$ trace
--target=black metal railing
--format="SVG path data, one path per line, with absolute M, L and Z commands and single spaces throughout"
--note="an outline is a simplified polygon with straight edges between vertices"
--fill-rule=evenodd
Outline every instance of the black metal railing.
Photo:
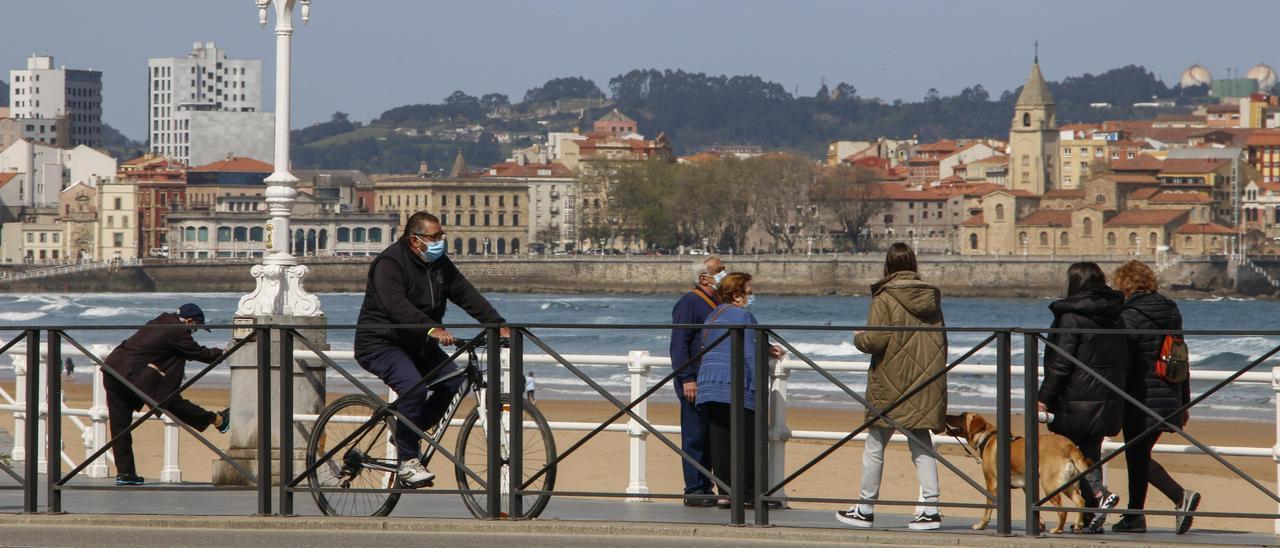
M 1025 463 L 1039 463 L 1037 398 L 1041 347 L 1062 353 L 1047 336 L 1054 333 L 1161 334 L 1280 337 L 1279 331 L 1099 330 L 763 325 L 716 325 L 725 332 L 709 341 L 704 348 L 629 401 L 618 397 L 557 349 L 547 334 L 570 331 L 576 334 L 613 330 L 670 331 L 673 327 L 700 328 L 705 326 L 660 324 L 610 325 L 554 324 L 450 325 L 451 329 L 480 329 L 485 335 L 454 351 L 445 363 L 456 360 L 483 340 L 487 345 L 483 378 L 489 388 L 480 406 L 488 426 L 485 473 L 479 473 L 380 395 L 383 385 L 370 386 L 329 356 L 327 350 L 304 333 L 309 330 L 350 331 L 360 326 L 253 325 L 207 326 L 216 330 L 242 330 L 222 357 L 202 368 L 172 394 L 157 401 L 115 371 L 76 338 L 78 332 L 137 329 L 145 326 L 29 326 L 0 329 L 22 333 L 0 347 L 0 356 L 25 343 L 26 378 L 23 386 L 27 427 L 23 433 L 27 453 L 20 472 L 0 461 L 0 478 L 9 477 L 23 493 L 23 512 L 38 512 L 39 490 L 37 456 L 40 441 L 36 420 L 40 413 L 41 337 L 43 333 L 47 416 L 46 512 L 61 512 L 66 491 L 129 489 L 125 487 L 70 483 L 87 467 L 114 446 L 114 439 L 64 473 L 60 459 L 62 439 L 61 378 L 58 369 L 65 344 L 77 350 L 147 405 L 148 410 L 125 430 L 130 433 L 151 417 L 165 415 L 237 470 L 248 487 L 189 486 L 146 486 L 151 490 L 212 491 L 255 491 L 258 515 L 292 515 L 295 493 L 329 491 L 303 485 L 309 475 L 334 458 L 340 443 L 299 472 L 294 469 L 293 432 L 300 427 L 293 401 L 296 350 L 315 354 L 326 374 L 332 372 L 378 404 L 374 411 L 408 427 L 477 488 L 448 490 L 380 489 L 370 491 L 404 494 L 450 494 L 486 496 L 484 514 L 489 517 L 526 517 L 526 498 L 542 496 L 619 498 L 636 496 L 629 492 L 540 490 L 535 484 L 607 428 L 625 417 L 708 478 L 730 500 L 729 524 L 747 525 L 747 506 L 753 506 L 752 524 L 770 525 L 770 502 L 863 503 L 882 505 L 917 505 L 921 501 L 852 499 L 826 496 L 785 497 L 782 491 L 877 422 L 886 424 L 919 446 L 978 493 L 978 501 L 937 501 L 938 508 L 992 509 L 996 518 L 996 535 L 1013 535 L 1011 452 L 1013 339 L 1020 334 L 1023 345 Z M 892 412 L 993 344 L 996 351 L 996 490 L 993 494 L 932 446 L 893 419 Z M 783 336 L 783 332 L 848 332 L 857 331 L 966 333 L 983 337 L 938 372 L 920 380 L 887 406 L 878 407 Z M 769 476 L 770 344 L 777 344 L 836 389 L 868 411 L 868 418 L 811 459 L 780 477 Z M 718 477 L 635 410 L 716 345 L 728 343 L 732 381 L 730 400 L 732 452 L 729 477 Z M 517 395 L 524 379 L 526 357 L 533 351 L 543 353 L 613 407 L 608 417 L 539 467 L 527 470 L 521 450 L 503 454 L 502 442 L 513 448 L 523 448 L 525 400 Z M 235 353 L 252 346 L 257 353 L 256 470 L 250 470 L 166 409 L 166 404 L 180 396 Z M 1073 365 L 1125 400 L 1131 408 L 1157 421 L 1138 438 L 1166 427 L 1279 504 L 1280 496 L 1203 442 L 1188 434 L 1175 419 L 1280 353 L 1278 344 L 1199 394 L 1168 416 L 1155 412 L 1087 364 L 1063 352 Z M 1271 519 L 1280 521 L 1280 514 L 1265 513 L 1099 509 L 1047 505 L 1069 485 L 1103 466 L 1133 442 L 1129 441 L 1048 493 L 1041 493 L 1037 466 L 1024 466 L 1026 536 L 1039 535 L 1038 513 L 1048 511 Z M 747 344 L 754 344 L 755 421 L 748 424 L 746 404 Z M 510 329 L 507 386 L 512 393 L 505 404 L 498 346 L 502 329 Z M 279 482 L 272 487 L 272 431 L 278 432 Z M 503 440 L 499 434 L 504 411 L 518 418 Z M 682 493 L 649 493 L 644 497 L 666 499 L 698 498 Z M 435 363 L 416 387 L 425 386 L 445 366 Z M 748 474 L 754 478 L 754 499 L 747 500 Z M 378 326 L 382 328 L 424 330 L 426 326 Z M 754 445 L 744 444 L 749 428 L 754 430 Z M 276 382 L 270 373 L 276 365 L 280 373 Z M 272 414 L 272 401 L 277 402 L 278 416 Z

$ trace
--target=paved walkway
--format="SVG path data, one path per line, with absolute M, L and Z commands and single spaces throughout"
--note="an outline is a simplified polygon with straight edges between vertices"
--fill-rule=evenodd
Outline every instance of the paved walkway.
M 948 518 L 940 531 L 916 532 L 905 529 L 909 516 L 881 511 L 876 518 L 882 527 L 855 530 L 836 523 L 830 512 L 813 510 L 779 510 L 769 513 L 774 527 L 729 527 L 727 510 L 687 508 L 671 502 L 627 503 L 623 501 L 561 497 L 553 499 L 539 520 L 518 522 L 482 521 L 471 518 L 457 495 L 417 494 L 403 496 L 391 518 L 321 518 L 310 495 L 298 494 L 295 499 L 296 517 L 248 517 L 257 510 L 255 492 L 196 491 L 205 485 L 188 484 L 192 491 L 160 491 L 146 487 L 95 491 L 84 490 L 64 491 L 64 515 L 21 515 L 21 492 L 0 490 L 0 528 L 4 529 L 3 545 L 85 545 L 77 540 L 92 538 L 112 542 L 113 534 L 91 532 L 106 527 L 125 527 L 143 532 L 121 539 L 137 546 L 172 545 L 175 538 L 191 539 L 178 544 L 201 545 L 206 535 L 210 543 L 224 539 L 223 545 L 260 545 L 267 540 L 278 546 L 315 545 L 316 533 L 331 530 L 356 535 L 370 534 L 368 545 L 396 545 L 398 537 L 387 532 L 429 534 L 459 546 L 504 544 L 503 535 L 538 535 L 536 546 L 586 546 L 551 538 L 563 535 L 594 537 L 633 546 L 657 546 L 644 537 L 664 539 L 663 546 L 671 546 L 671 539 L 701 539 L 698 546 L 736 545 L 749 540 L 815 543 L 831 542 L 889 545 L 928 543 L 986 547 L 1019 546 L 1094 546 L 1104 543 L 1160 546 L 1179 545 L 1276 545 L 1280 537 L 1268 534 L 1194 529 L 1187 535 L 1177 536 L 1164 530 L 1140 535 L 1048 536 L 1033 540 L 1018 536 L 1006 538 L 969 530 L 974 518 Z M 453 543 L 451 537 L 484 534 L 481 544 Z M 174 536 L 186 529 L 229 531 L 226 535 L 211 533 Z M 82 486 L 107 486 L 107 480 L 82 480 L 73 483 Z

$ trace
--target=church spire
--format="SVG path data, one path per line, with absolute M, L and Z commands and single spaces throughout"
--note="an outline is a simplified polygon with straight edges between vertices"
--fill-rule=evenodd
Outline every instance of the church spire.
M 1037 50 L 1032 68 L 1027 80 L 1017 100 L 1016 105 L 1021 106 L 1038 106 L 1053 105 L 1054 101 L 1051 94 L 1048 86 L 1044 79 L 1038 64 L 1038 43 Z

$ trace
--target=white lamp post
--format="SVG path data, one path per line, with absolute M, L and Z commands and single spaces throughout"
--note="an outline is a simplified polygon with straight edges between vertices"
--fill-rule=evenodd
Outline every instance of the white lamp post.
M 276 18 L 276 94 L 274 171 L 267 179 L 266 199 L 270 218 L 266 227 L 265 241 L 266 247 L 263 263 L 250 269 L 256 281 L 256 290 L 240 299 L 236 315 L 242 317 L 265 315 L 322 316 L 319 299 L 304 290 L 303 281 L 308 272 L 307 266 L 298 264 L 291 251 L 290 215 L 297 193 L 295 187 L 298 180 L 290 171 L 290 90 L 292 18 L 295 5 L 301 3 L 301 18 L 304 23 L 308 22 L 310 0 L 255 0 L 259 11 L 259 22 L 265 26 L 268 20 L 268 8 L 274 7 Z

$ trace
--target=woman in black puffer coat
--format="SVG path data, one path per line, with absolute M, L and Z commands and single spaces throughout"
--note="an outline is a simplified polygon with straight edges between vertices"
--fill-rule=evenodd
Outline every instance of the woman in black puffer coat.
M 1162 432 L 1173 432 L 1171 428 L 1149 414 L 1131 405 L 1126 405 L 1123 430 L 1127 446 L 1125 455 L 1129 479 L 1129 509 L 1144 510 L 1148 484 L 1155 486 L 1182 511 L 1195 511 L 1201 499 L 1199 493 L 1185 489 L 1173 479 L 1163 467 L 1150 456 Z M 1113 278 L 1116 287 L 1124 293 L 1126 298 L 1117 327 L 1130 330 L 1181 330 L 1183 326 L 1180 312 L 1176 303 L 1158 293 L 1156 276 L 1148 266 L 1138 261 L 1130 261 L 1118 269 Z M 1165 338 L 1164 334 L 1137 334 L 1128 336 L 1132 357 L 1127 389 L 1130 395 L 1162 417 L 1168 417 L 1190 401 L 1190 382 L 1170 383 L 1160 378 L 1155 371 L 1155 361 Z M 1146 532 L 1145 517 L 1140 514 L 1126 514 L 1113 529 L 1120 532 Z M 1192 520 L 1188 515 L 1176 518 L 1176 533 L 1182 534 L 1189 530 Z M 1168 420 L 1180 428 L 1186 425 L 1188 414 L 1184 412 Z M 1151 427 L 1157 428 L 1151 435 L 1139 437 Z
M 1038 395 L 1041 410 L 1054 414 L 1049 430 L 1067 437 L 1093 462 L 1100 460 L 1103 437 L 1117 435 L 1121 430 L 1124 411 L 1124 400 L 1120 393 L 1112 390 L 1062 352 L 1046 347 L 1044 362 L 1044 376 Z M 1067 296 L 1049 306 L 1054 315 L 1053 329 L 1111 329 L 1115 324 L 1124 300 L 1123 295 L 1107 286 L 1104 273 L 1096 263 L 1080 262 L 1069 266 Z M 1128 343 L 1124 335 L 1116 333 L 1051 333 L 1048 338 L 1055 345 L 1121 390 L 1125 389 L 1130 359 Z M 1088 507 L 1114 508 L 1119 499 L 1105 487 L 1100 467 L 1080 480 L 1080 490 Z M 1086 532 L 1100 533 L 1107 514 L 1096 514 L 1086 521 Z

